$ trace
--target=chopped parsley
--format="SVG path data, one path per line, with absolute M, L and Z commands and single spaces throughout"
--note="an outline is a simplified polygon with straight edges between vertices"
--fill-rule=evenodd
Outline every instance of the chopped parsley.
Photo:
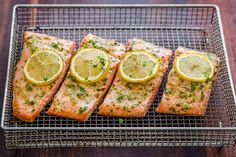
M 98 58 L 100 62 L 104 67 L 105 64 L 105 59 L 103 57 L 99 56 L 98 57 Z
M 81 114 L 88 109 L 88 106 L 82 106 L 81 108 L 80 106 L 79 113 Z
M 95 44 L 98 42 L 91 40 L 88 42 L 92 43 L 92 44 L 95 49 L 97 45 Z
M 32 106 L 33 105 L 36 103 L 32 100 L 28 99 L 26 101 L 27 104 Z
M 204 100 L 205 96 L 204 92 L 202 90 L 201 94 L 201 98 L 200 96 L 201 100 Z
M 118 119 L 119 125 L 123 125 L 124 124 L 124 120 L 121 118 Z
M 96 41 L 92 40 L 91 40 L 87 43 L 91 43 L 93 47 L 99 49 L 103 49 L 103 47 L 98 45 Z
M 68 78 L 73 82 L 77 81 L 75 80 L 77 79 L 73 76 L 69 76 Z
M 197 87 L 197 84 L 193 82 L 191 82 L 191 92 L 195 91 Z
M 48 81 L 48 76 L 46 75 L 44 75 L 43 78 L 45 82 Z
M 169 88 L 167 88 L 166 87 L 165 92 L 167 95 L 172 94 L 172 90 Z
M 51 48 L 52 47 L 57 49 L 59 47 L 58 43 L 56 43 L 52 42 L 51 44 Z
M 93 66 L 95 69 L 98 65 L 97 64 L 93 64 Z
M 83 44 L 83 48 L 88 48 L 89 46 L 87 44 Z
M 26 84 L 26 91 L 32 91 L 32 86 L 28 84 Z
M 207 71 L 204 75 L 206 78 L 206 82 L 210 80 L 210 76 L 208 75 L 210 75 Z
M 31 49 L 32 53 L 35 53 L 38 49 L 38 47 L 32 47 Z
M 124 95 L 121 95 L 116 98 L 117 102 L 119 102 L 119 103 L 124 99 Z
M 84 87 L 80 86 L 79 89 L 81 93 L 86 93 L 86 91 Z

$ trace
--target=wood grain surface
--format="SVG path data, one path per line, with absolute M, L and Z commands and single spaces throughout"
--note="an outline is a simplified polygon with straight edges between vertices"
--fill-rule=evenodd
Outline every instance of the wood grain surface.
M 209 4 L 215 4 L 220 7 L 227 49 L 228 56 L 230 64 L 231 71 L 233 76 L 234 84 L 236 83 L 236 35 L 233 33 L 236 33 L 236 16 L 235 12 L 236 6 L 236 0 L 0 0 L 0 69 L 0 102 L 2 104 L 3 98 L 7 65 L 8 54 L 10 38 L 10 30 L 12 11 L 14 4 L 23 4 L 38 3 L 43 4 L 47 3 L 54 4 L 90 4 L 94 3 L 96 4 L 127 3 L 150 4 L 196 4 L 196 3 L 200 4 L 204 3 Z M 39 149 L 30 149 L 8 150 L 5 147 L 4 137 L 3 134 L 3 129 L 0 132 L 0 157 L 50 157 L 54 156 L 61 157 L 70 157 L 79 156 L 84 157 L 88 156 L 95 157 L 99 157 L 103 156 L 110 157 L 137 157 L 141 156 L 180 157 L 232 157 L 236 156 L 236 148 L 234 147 L 219 148 L 209 147 L 157 147 L 147 148 L 143 147 L 133 148 L 61 148 Z

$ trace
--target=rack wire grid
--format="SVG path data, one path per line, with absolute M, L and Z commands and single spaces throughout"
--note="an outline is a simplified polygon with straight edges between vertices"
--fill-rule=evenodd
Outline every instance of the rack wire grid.
M 5 131 L 6 148 L 72 147 L 71 146 L 91 147 L 102 146 L 116 146 L 120 147 L 133 146 L 226 146 L 235 144 L 236 134 L 236 118 L 235 95 L 227 57 L 218 7 L 213 5 L 18 5 L 14 7 L 8 69 L 2 118 L 2 127 Z M 83 36 L 90 33 L 106 38 L 114 39 L 126 45 L 128 39 L 135 38 L 141 38 L 152 43 L 174 50 L 179 46 L 182 46 L 198 50 L 216 53 L 221 60 L 221 64 L 218 77 L 214 84 L 205 116 L 201 117 L 195 117 L 168 115 L 155 113 L 155 109 L 158 105 L 160 101 L 166 80 L 166 76 L 162 83 L 158 94 L 147 114 L 144 118 L 124 118 L 124 123 L 119 125 L 118 118 L 98 116 L 96 110 L 87 122 L 80 122 L 68 119 L 46 115 L 50 102 L 33 123 L 26 123 L 18 120 L 12 114 L 12 82 L 15 66 L 20 57 L 23 46 L 23 35 L 24 31 L 31 31 L 40 33 L 44 33 L 61 38 L 76 41 L 78 45 Z

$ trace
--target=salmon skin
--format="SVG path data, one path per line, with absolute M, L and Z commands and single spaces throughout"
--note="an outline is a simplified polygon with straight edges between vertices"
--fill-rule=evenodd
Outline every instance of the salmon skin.
M 215 72 L 213 78 L 204 82 L 199 83 L 186 80 L 185 80 L 180 77 L 179 77 L 174 68 L 172 68 L 169 74 L 163 96 L 161 101 L 159 105 L 156 109 L 156 112 L 160 113 L 171 114 L 183 115 L 194 116 L 203 116 L 206 110 L 211 91 L 213 82 L 217 77 L 218 69 L 219 69 L 220 61 L 218 57 L 214 54 L 213 53 L 201 52 L 182 47 L 180 47 L 176 49 L 175 54 L 175 58 L 182 54 L 195 53 L 200 54 L 207 57 L 212 63 L 215 68 Z
M 57 94 L 55 96 L 51 106 L 47 112 L 47 114 L 52 115 L 58 116 L 66 118 L 69 118 L 84 122 L 89 118 L 92 113 L 96 108 L 102 101 L 110 86 L 117 71 L 117 66 L 120 61 L 120 58 L 124 55 L 125 51 L 125 46 L 119 43 L 114 40 L 108 39 L 104 39 L 94 35 L 88 33 L 82 40 L 80 45 L 80 49 L 87 48 L 96 48 L 105 51 L 108 55 L 111 62 L 111 66 L 107 75 L 101 80 L 95 83 L 85 84 L 86 83 L 81 83 L 72 75 L 70 71 L 68 73 L 65 80 Z
M 168 68 L 169 63 L 172 55 L 172 51 L 152 44 L 141 39 L 133 39 L 128 41 L 127 51 L 133 51 L 144 50 L 150 53 L 158 59 L 160 63 L 160 69 L 157 75 L 153 78 L 145 82 L 139 83 L 134 83 L 128 82 L 122 79 L 119 72 L 117 74 L 111 87 L 102 104 L 100 105 L 98 114 L 106 116 L 127 117 L 144 117 L 146 114 L 156 96 L 157 93 L 162 80 Z
M 44 34 L 40 34 L 31 32 L 24 32 L 24 47 L 19 61 L 17 64 L 14 76 L 13 83 L 13 115 L 19 119 L 26 122 L 33 122 L 40 113 L 44 108 L 47 103 L 51 100 L 58 90 L 68 70 L 70 63 L 71 58 L 75 52 L 76 48 L 76 43 L 72 41 L 69 41 L 50 36 Z M 64 67 L 62 72 L 58 78 L 53 82 L 47 85 L 39 86 L 33 84 L 28 82 L 25 77 L 23 69 L 26 62 L 32 54 L 36 53 L 40 50 L 51 50 L 58 53 L 64 62 Z

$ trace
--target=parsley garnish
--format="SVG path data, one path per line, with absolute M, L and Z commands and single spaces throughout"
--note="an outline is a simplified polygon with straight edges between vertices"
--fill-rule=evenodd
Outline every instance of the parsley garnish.
M 116 98 L 116 99 L 119 103 L 124 99 L 124 95 L 121 95 Z
M 83 48 L 88 48 L 88 45 L 87 44 L 83 44 Z
M 96 48 L 97 44 L 96 46 L 96 41 L 91 40 L 88 42 L 92 43 L 93 47 Z
M 91 43 L 93 47 L 99 49 L 103 49 L 102 46 L 97 45 L 97 42 L 93 40 L 91 40 L 87 43 Z
M 26 84 L 26 91 L 32 91 L 32 86 L 28 84 Z
M 103 57 L 99 56 L 98 57 L 98 58 L 100 62 L 104 67 L 105 64 L 105 59 Z
M 35 103 L 33 100 L 27 99 L 26 102 L 28 105 L 34 105 Z
M 207 71 L 204 75 L 206 78 L 206 82 L 210 80 L 210 77 L 208 72 Z
M 75 80 L 77 79 L 73 76 L 69 76 L 69 79 L 73 82 L 77 81 Z
M 38 47 L 35 47 L 31 48 L 32 53 L 35 53 L 38 49 Z
M 44 75 L 43 78 L 45 82 L 48 81 L 48 76 L 46 75 Z
M 99 65 L 96 64 L 94 64 L 93 67 L 95 68 Z
M 165 92 L 167 95 L 172 94 L 172 90 L 168 88 L 167 89 L 166 87 Z
M 195 91 L 197 87 L 197 84 L 193 82 L 191 82 L 191 92 Z
M 80 106 L 79 113 L 81 114 L 88 109 L 88 106 L 82 106 L 81 108 Z
M 120 125 L 123 125 L 124 124 L 124 120 L 121 118 L 119 118 L 118 121 Z
M 205 97 L 205 95 L 203 91 L 201 93 L 201 99 L 202 101 Z
M 59 43 L 56 43 L 52 42 L 51 44 L 51 48 L 52 47 L 57 49 L 59 45 L 57 44 Z
M 80 86 L 79 89 L 81 93 L 85 93 L 86 91 L 84 87 Z

